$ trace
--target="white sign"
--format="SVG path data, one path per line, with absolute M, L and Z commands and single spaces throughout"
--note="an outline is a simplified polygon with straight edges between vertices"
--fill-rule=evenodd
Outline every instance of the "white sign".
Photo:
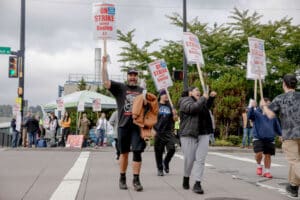
M 59 111 L 63 111 L 64 109 L 64 102 L 62 98 L 58 98 L 56 101 L 57 105 L 57 110 Z
M 249 61 L 250 59 L 250 70 L 252 74 L 256 74 L 258 78 L 259 77 L 265 76 L 267 74 L 266 63 L 266 59 L 264 45 L 264 40 L 259 39 L 255 38 L 250 38 L 249 36 L 248 40 L 249 44 L 250 56 Z
M 263 68 L 261 73 L 260 74 L 254 73 L 252 72 L 256 70 L 253 69 L 254 64 L 252 63 L 255 62 L 251 59 L 251 55 L 252 54 L 248 53 L 247 58 L 247 72 L 246 77 L 247 79 L 256 80 L 261 79 L 265 79 L 265 77 L 267 74 L 266 67 L 264 67 Z M 263 65 L 265 66 L 265 64 Z
M 93 102 L 92 109 L 93 107 L 93 112 L 101 111 L 101 99 L 100 98 L 98 99 L 94 99 Z
M 189 32 L 184 32 L 183 38 L 183 42 L 184 50 L 187 60 L 188 63 L 191 64 L 201 64 L 199 65 L 204 66 L 204 61 L 200 44 L 197 36 Z
M 79 101 L 77 109 L 78 112 L 83 112 L 85 108 L 85 103 L 80 101 Z
M 21 112 L 17 112 L 16 117 L 16 129 L 19 133 L 21 130 Z
M 116 37 L 115 17 L 116 15 L 115 8 L 114 4 L 98 3 L 94 3 L 93 6 L 93 16 L 94 28 L 93 26 L 94 32 L 94 39 L 98 40 L 101 39 L 115 39 Z
M 151 74 L 156 86 L 156 88 L 158 91 L 162 89 L 166 89 L 171 86 L 173 85 L 173 83 L 171 79 L 170 74 L 167 67 L 166 62 L 162 59 L 161 59 L 148 64 Z

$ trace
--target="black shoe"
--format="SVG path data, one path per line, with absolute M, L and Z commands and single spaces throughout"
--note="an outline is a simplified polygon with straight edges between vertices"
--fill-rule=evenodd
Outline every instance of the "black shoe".
M 119 188 L 122 190 L 127 190 L 128 188 L 126 182 L 126 177 L 120 177 L 119 184 Z
M 193 187 L 193 191 L 198 194 L 204 194 L 204 192 L 201 186 L 201 185 L 200 181 L 196 181 Z
M 183 177 L 183 189 L 188 190 L 190 188 L 189 181 L 189 177 Z
M 139 180 L 133 180 L 133 186 L 135 191 L 142 191 L 143 190 L 143 186 L 141 184 Z
M 160 176 L 164 176 L 163 170 L 158 169 L 157 175 Z
M 299 186 L 293 186 L 290 184 L 289 183 L 286 187 L 286 191 L 293 197 L 298 197 L 298 192 Z
M 165 173 L 169 173 L 169 163 L 166 163 L 164 160 L 163 165 Z

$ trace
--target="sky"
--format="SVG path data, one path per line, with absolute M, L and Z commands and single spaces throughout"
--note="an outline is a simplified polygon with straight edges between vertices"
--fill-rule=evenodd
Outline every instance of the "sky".
M 103 47 L 103 41 L 93 39 L 93 33 L 92 6 L 95 1 L 91 0 L 26 0 L 25 70 L 25 79 L 24 98 L 28 100 L 29 105 L 42 105 L 56 99 L 58 95 L 58 85 L 63 85 L 68 79 L 68 74 L 93 74 L 95 69 L 94 58 L 94 49 Z M 116 4 L 116 27 L 124 33 L 136 28 L 134 41 L 141 45 L 145 41 L 157 38 L 162 40 L 158 45 L 163 45 L 163 40 L 181 40 L 182 34 L 182 29 L 171 24 L 165 16 L 176 12 L 182 14 L 182 0 L 114 0 L 105 2 Z M 261 21 L 265 23 L 269 21 L 278 20 L 286 16 L 293 18 L 293 24 L 300 25 L 300 0 L 209 0 L 187 0 L 187 20 L 189 21 L 196 17 L 202 22 L 212 25 L 216 22 L 220 24 L 230 22 L 229 16 L 234 7 L 243 10 L 249 9 L 251 13 L 255 11 L 264 16 Z M 12 51 L 18 51 L 20 43 L 20 12 L 21 0 L 0 0 L 0 47 L 11 47 Z M 0 55 L 0 105 L 6 104 L 13 105 L 17 96 L 18 79 L 8 78 L 8 55 Z M 124 43 L 114 40 L 109 40 L 107 50 L 111 58 L 111 62 L 108 67 L 109 75 L 122 75 L 119 68 L 123 64 L 118 62 L 120 50 Z

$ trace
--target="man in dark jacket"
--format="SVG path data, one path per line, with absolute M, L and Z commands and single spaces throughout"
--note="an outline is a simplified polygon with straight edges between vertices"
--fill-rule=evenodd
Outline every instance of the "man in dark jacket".
M 12 140 L 12 148 L 14 148 L 18 146 L 19 131 L 17 130 L 16 129 L 16 116 L 13 116 L 12 121 L 11 119 L 11 123 L 10 127 L 11 125 L 13 135 Z
M 28 147 L 31 148 L 33 144 L 34 146 L 36 143 L 36 136 L 39 130 L 39 121 L 37 120 L 37 116 L 32 116 L 34 117 L 29 118 L 26 122 L 24 126 L 27 128 L 28 137 L 29 139 L 29 143 Z
M 200 95 L 200 90 L 196 87 L 190 87 L 188 92 L 188 96 L 181 98 L 179 102 L 180 118 L 181 119 L 180 126 L 180 137 L 181 145 L 184 156 L 184 166 L 183 189 L 189 189 L 189 178 L 194 165 L 195 168 L 196 181 L 193 188 L 194 193 L 203 194 L 204 192 L 201 186 L 201 182 L 203 175 L 205 164 L 205 159 L 207 155 L 208 151 L 209 141 L 209 134 L 213 131 L 211 118 L 210 115 L 209 110 L 212 105 L 214 97 L 216 96 L 216 92 L 212 91 L 209 96 L 206 94 Z

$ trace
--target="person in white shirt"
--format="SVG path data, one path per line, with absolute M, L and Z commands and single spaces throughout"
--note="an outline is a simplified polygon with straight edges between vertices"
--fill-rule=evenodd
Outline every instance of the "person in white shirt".
M 105 113 L 101 113 L 101 117 L 98 119 L 97 124 L 97 138 L 96 145 L 102 147 L 103 147 L 105 136 L 105 135 L 107 131 L 108 125 L 108 120 L 107 122 Z

